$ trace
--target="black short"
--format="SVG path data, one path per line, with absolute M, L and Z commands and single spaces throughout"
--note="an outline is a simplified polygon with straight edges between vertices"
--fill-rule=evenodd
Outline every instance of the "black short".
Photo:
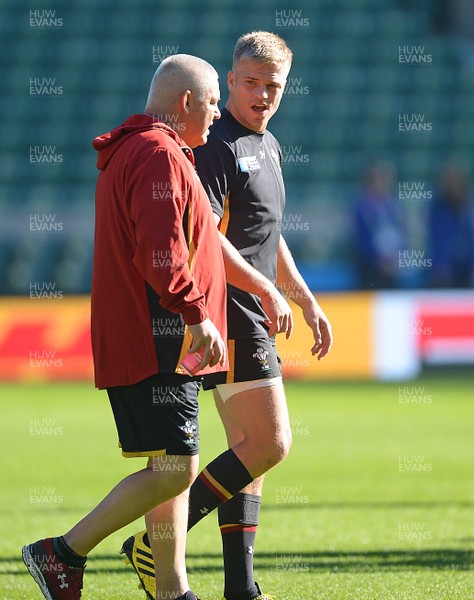
M 158 374 L 132 385 L 106 388 L 114 415 L 123 455 L 127 457 L 169 455 L 193 455 L 199 453 L 198 404 L 197 398 L 202 382 L 202 377 L 191 377 L 174 374 Z
M 278 377 L 282 375 L 281 366 L 281 361 L 277 353 L 275 338 L 251 338 L 234 340 L 228 339 L 229 371 L 203 376 L 203 389 L 213 389 L 217 384 L 251 381 L 259 379 Z

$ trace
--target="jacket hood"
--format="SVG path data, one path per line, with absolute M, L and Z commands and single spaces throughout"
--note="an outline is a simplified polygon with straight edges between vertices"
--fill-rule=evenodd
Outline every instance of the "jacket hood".
M 176 132 L 161 121 L 157 120 L 153 116 L 144 114 L 136 114 L 131 116 L 122 124 L 116 127 L 109 132 L 98 136 L 93 141 L 93 146 L 98 152 L 97 169 L 104 170 L 115 152 L 120 146 L 132 136 L 146 131 L 155 130 L 160 130 L 176 141 L 179 146 L 183 148 L 188 148 Z

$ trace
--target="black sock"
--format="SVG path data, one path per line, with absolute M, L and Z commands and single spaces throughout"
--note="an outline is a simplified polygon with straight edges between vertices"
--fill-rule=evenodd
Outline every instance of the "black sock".
M 190 488 L 188 523 L 188 530 L 218 506 L 230 498 L 250 483 L 253 479 L 243 464 L 231 449 L 230 449 L 220 455 L 203 469 Z
M 203 469 L 190 488 L 188 523 L 188 530 L 223 502 L 227 502 L 231 497 L 249 484 L 253 479 L 243 464 L 230 448 L 220 455 Z M 146 545 L 150 546 L 148 534 L 144 534 L 143 540 Z
M 76 553 L 65 541 L 63 536 L 52 538 L 53 550 L 60 560 L 67 565 L 74 568 L 81 568 L 85 566 L 87 556 L 86 558 Z
M 219 516 L 219 524 L 222 536 L 225 576 L 225 588 L 224 595 L 227 600 L 251 600 L 259 595 L 260 591 L 254 579 L 253 564 L 254 545 L 259 516 L 261 501 L 261 496 L 239 493 L 225 503 L 220 505 L 218 510 Z

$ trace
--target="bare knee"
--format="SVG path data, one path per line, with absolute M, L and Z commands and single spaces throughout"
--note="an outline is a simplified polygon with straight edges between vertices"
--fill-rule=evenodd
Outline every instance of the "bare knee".
M 191 472 L 191 470 L 188 470 L 180 474 L 175 475 L 173 479 L 175 487 L 178 492 L 175 493 L 180 494 L 189 488 L 192 484 L 196 477 L 196 474 Z
M 281 462 L 288 456 L 292 443 L 292 436 L 290 428 L 276 432 L 268 437 L 260 436 L 258 439 L 246 440 L 241 445 L 243 452 L 246 456 L 246 460 L 243 461 L 253 476 L 257 477 L 263 474 Z
M 190 487 L 196 478 L 198 471 L 198 457 L 191 456 L 171 455 L 166 456 L 160 456 L 150 457 L 148 461 L 147 468 L 153 472 L 156 476 L 157 485 L 160 486 L 164 484 L 170 487 L 173 491 L 174 495 L 178 495 Z
M 261 475 L 284 460 L 288 454 L 291 447 L 292 440 L 290 424 L 283 386 L 279 384 L 261 388 L 254 388 L 236 394 L 228 399 L 225 406 L 227 412 L 242 432 L 242 436 L 236 444 L 232 446 L 253 477 Z
M 280 431 L 275 438 L 270 452 L 269 453 L 269 459 L 271 463 L 271 467 L 275 466 L 284 460 L 288 455 L 290 451 L 292 444 L 292 436 L 291 429 L 287 429 L 289 430 Z

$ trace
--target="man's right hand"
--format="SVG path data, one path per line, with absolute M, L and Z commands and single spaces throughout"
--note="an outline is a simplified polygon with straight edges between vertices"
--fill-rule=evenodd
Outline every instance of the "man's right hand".
M 261 299 L 262 307 L 268 318 L 264 322 L 269 328 L 268 334 L 271 338 L 278 333 L 286 333 L 286 338 L 290 338 L 293 326 L 292 313 L 290 306 L 282 295 L 271 281 L 249 264 L 223 234 L 219 233 L 226 271 L 226 277 L 227 283 L 242 290 L 256 295 Z
M 265 322 L 269 327 L 268 335 L 271 337 L 278 333 L 285 333 L 288 340 L 292 334 L 293 324 L 292 310 L 288 303 L 276 287 L 272 285 L 267 287 L 260 295 L 263 309 L 269 318 Z
M 219 363 L 224 366 L 227 352 L 225 344 L 219 332 L 211 320 L 208 318 L 200 323 L 187 326 L 193 337 L 193 342 L 188 352 L 194 353 L 202 348 L 204 349 L 203 358 L 200 365 L 199 370 L 201 370 L 207 366 L 214 366 Z

